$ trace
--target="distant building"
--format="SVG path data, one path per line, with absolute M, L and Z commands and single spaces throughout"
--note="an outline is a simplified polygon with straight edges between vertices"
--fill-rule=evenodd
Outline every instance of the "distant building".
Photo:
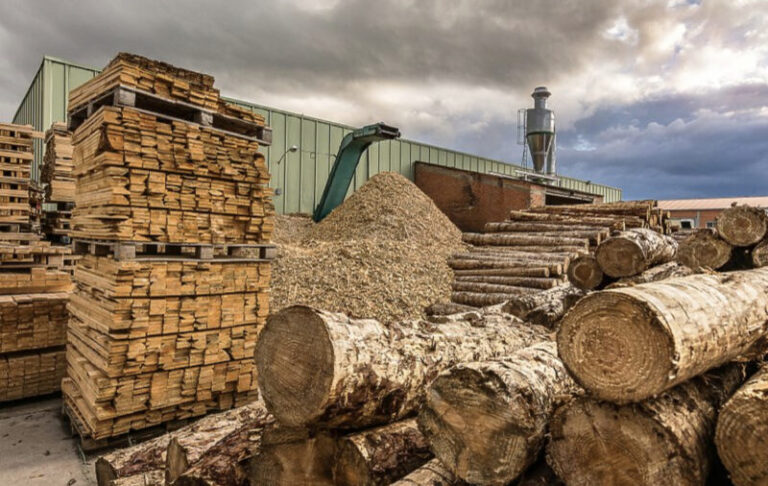
M 768 196 L 759 196 L 757 197 L 715 198 L 707 199 L 690 199 L 662 200 L 658 201 L 659 207 L 670 212 L 673 223 L 677 222 L 682 229 L 714 227 L 716 223 L 717 216 L 723 210 L 729 207 L 734 203 L 748 205 L 762 208 L 768 210 Z

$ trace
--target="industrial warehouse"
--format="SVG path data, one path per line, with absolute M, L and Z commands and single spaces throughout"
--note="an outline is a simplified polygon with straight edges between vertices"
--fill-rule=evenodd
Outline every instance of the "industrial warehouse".
M 0 484 L 126 486 L 388 485 L 407 486 L 768 485 L 768 198 L 763 196 L 633 197 L 639 190 L 579 177 L 574 153 L 595 157 L 587 143 L 573 144 L 572 131 L 586 128 L 561 115 L 559 91 L 540 84 L 526 87 L 526 105 L 507 109 L 517 117 L 516 152 L 504 161 L 419 141 L 400 120 L 376 119 L 354 126 L 226 96 L 216 73 L 154 57 L 118 51 L 98 69 L 44 55 L 11 121 L 0 123 L 0 452 Z

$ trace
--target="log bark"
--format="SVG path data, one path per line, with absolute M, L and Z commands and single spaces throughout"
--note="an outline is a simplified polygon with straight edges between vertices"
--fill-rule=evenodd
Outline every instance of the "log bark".
M 451 292 L 451 298 L 452 302 L 459 304 L 477 307 L 485 307 L 505 303 L 505 302 L 519 298 L 523 294 L 517 293 L 512 294 L 508 293 L 485 293 L 460 291 L 458 292 Z
M 130 447 L 116 450 L 97 459 L 95 466 L 96 477 L 98 486 L 108 486 L 116 479 L 134 476 L 149 470 L 160 470 L 164 469 L 166 451 L 172 436 L 171 434 L 164 434 L 153 439 Z
M 503 222 L 487 222 L 483 229 L 485 233 L 510 232 L 538 232 L 585 231 L 594 233 L 603 232 L 608 232 L 612 229 L 610 225 L 562 225 L 556 222 L 551 223 L 543 222 L 518 222 L 507 221 Z
M 598 398 L 621 403 L 641 400 L 657 394 L 699 374 L 737 358 L 758 352 L 763 348 L 768 325 L 768 267 L 747 271 L 712 274 L 702 274 L 592 293 L 581 299 L 563 318 L 557 337 L 559 353 L 572 375 Z
M 564 269 L 564 265 L 560 263 L 554 263 L 547 261 L 529 261 L 525 262 L 514 260 L 510 260 L 500 259 L 496 260 L 460 259 L 452 259 L 447 260 L 448 266 L 455 270 L 506 269 L 515 268 L 527 268 L 531 267 L 538 268 L 546 268 L 553 275 L 561 275 Z
M 165 478 L 167 483 L 171 484 L 197 462 L 219 442 L 228 436 L 242 429 L 260 429 L 275 420 L 268 412 L 262 399 L 253 403 L 232 409 L 226 412 L 209 416 L 178 431 L 173 436 L 167 446 L 165 466 Z
M 428 316 L 440 316 L 457 314 L 476 310 L 475 307 L 455 303 L 447 301 L 443 301 L 439 302 L 436 302 L 432 304 L 425 309 L 425 314 Z
M 559 263 L 570 258 L 572 254 L 566 253 L 536 253 L 528 252 L 506 251 L 502 249 L 496 250 L 485 250 L 489 247 L 479 247 L 474 249 L 470 252 L 454 254 L 451 258 L 456 259 L 483 260 L 497 260 L 501 259 L 516 260 L 521 262 L 540 261 L 545 261 Z
M 503 285 L 524 287 L 540 289 L 550 289 L 559 285 L 562 285 L 563 281 L 557 278 L 520 277 L 499 276 L 455 276 L 455 281 L 460 282 L 472 282 L 487 283 Z
M 688 266 L 682 265 L 676 262 L 669 262 L 667 263 L 650 268 L 636 276 L 623 278 L 606 286 L 605 289 L 620 288 L 646 283 L 655 282 L 672 278 L 689 276 L 697 273 Z
M 108 483 L 108 486 L 161 486 L 165 485 L 164 478 L 164 469 L 156 469 L 135 474 L 134 475 L 117 478 Z
M 433 457 L 426 440 L 419 430 L 415 419 L 410 419 L 363 431 L 341 438 L 338 445 L 338 453 L 335 460 L 334 477 L 335 484 L 339 486 L 386 486 L 399 479 L 423 465 Z
M 498 293 L 513 294 L 528 294 L 540 291 L 539 289 L 521 286 L 506 285 L 477 282 L 454 281 L 452 284 L 452 290 L 456 292 Z
M 587 293 L 571 284 L 565 284 L 542 292 L 518 297 L 507 301 L 502 309 L 524 321 L 550 328 L 554 327 L 571 307 L 582 297 Z
M 530 245 L 502 246 L 485 245 L 476 247 L 478 249 L 501 249 L 505 248 L 509 251 L 513 251 L 531 253 L 543 253 L 548 254 L 555 253 L 576 254 L 580 254 L 585 252 L 584 246 L 581 243 L 577 245 L 571 245 L 565 244 L 548 246 Z
M 566 226 L 581 226 L 585 225 L 608 226 L 612 229 L 622 231 L 628 227 L 626 223 L 627 219 L 632 224 L 642 225 L 642 221 L 638 218 L 626 218 L 619 216 L 584 216 L 574 217 L 555 214 L 541 213 L 534 213 L 522 211 L 510 211 L 508 218 L 511 221 L 536 222 L 546 222 Z
M 353 319 L 341 314 L 327 312 L 304 306 L 292 306 L 270 317 L 259 337 L 255 354 L 261 391 L 269 409 L 282 424 L 292 426 L 319 424 L 334 428 L 357 428 L 391 422 L 404 417 L 415 410 L 423 400 L 425 384 L 443 369 L 461 361 L 501 356 L 544 339 L 547 335 L 544 328 L 524 324 L 509 314 L 492 311 L 453 315 L 439 324 L 422 321 L 410 321 L 388 326 L 371 319 Z
M 514 276 L 537 277 L 549 277 L 552 275 L 548 267 L 518 267 L 517 268 L 495 269 L 485 269 L 463 270 L 454 270 L 454 274 L 456 277 L 463 276 L 481 276 L 485 275 L 490 276 Z
M 299 434 L 292 436 L 275 437 L 268 427 L 262 437 L 262 442 L 258 450 L 249 460 L 249 480 L 251 485 L 278 486 L 333 486 L 333 464 L 336 451 L 336 439 L 325 433 L 312 434 L 306 429 L 302 429 Z M 278 436 L 283 434 L 278 430 Z M 283 429 L 279 425 L 276 429 Z
M 462 237 L 464 242 L 476 245 L 520 246 L 536 246 L 543 247 L 570 246 L 587 249 L 589 241 L 585 238 L 573 238 L 545 236 L 531 236 L 518 234 L 478 233 L 464 233 Z
M 765 238 L 768 227 L 768 217 L 763 209 L 744 205 L 734 205 L 720 213 L 717 219 L 717 229 L 720 236 L 731 245 L 739 247 L 745 247 L 754 245 Z
M 467 486 L 464 482 L 455 478 L 451 472 L 437 459 L 433 459 L 400 480 L 391 484 L 394 486 Z
M 627 277 L 639 274 L 651 266 L 671 261 L 676 257 L 677 243 L 673 238 L 663 235 L 649 229 L 633 229 L 621 233 L 606 240 L 597 247 L 595 256 L 601 269 L 606 275 L 616 278 Z
M 586 290 L 592 290 L 598 288 L 602 283 L 604 279 L 604 274 L 597 261 L 593 255 L 583 255 L 570 262 L 568 268 L 567 275 L 569 282 L 579 289 Z
M 711 469 L 714 455 L 712 441 L 718 409 L 743 380 L 743 367 L 732 365 L 723 369 L 697 377 L 655 398 L 635 404 L 621 406 L 585 398 L 577 399 L 557 410 L 552 419 L 550 427 L 551 438 L 547 450 L 548 461 L 553 469 L 569 486 L 606 485 L 649 485 L 700 486 L 704 484 Z
M 441 373 L 429 387 L 425 403 L 418 417 L 419 425 L 437 458 L 456 476 L 469 483 L 480 485 L 505 485 L 515 479 L 536 460 L 544 444 L 549 419 L 555 408 L 562 402 L 580 393 L 580 389 L 570 377 L 557 356 L 555 342 L 542 342 L 498 360 L 460 364 Z
M 712 229 L 707 228 L 697 230 L 686 238 L 679 242 L 678 254 L 677 259 L 682 264 L 694 269 L 701 268 L 708 268 L 715 270 L 724 266 L 731 258 L 733 247 L 727 242 L 718 236 L 716 232 Z
M 752 250 L 751 255 L 752 259 L 752 263 L 755 268 L 763 267 L 764 266 L 768 266 L 768 239 L 766 239 L 756 245 Z
M 760 370 L 732 396 L 721 410 L 717 422 L 715 438 L 718 453 L 735 486 L 755 486 L 768 484 L 768 365 L 764 364 Z

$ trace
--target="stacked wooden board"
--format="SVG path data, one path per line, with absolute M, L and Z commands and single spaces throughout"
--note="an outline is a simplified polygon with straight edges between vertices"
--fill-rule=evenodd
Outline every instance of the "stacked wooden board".
M 258 153 L 260 142 L 252 137 L 203 124 L 207 112 L 199 111 L 198 123 L 179 119 L 178 102 L 190 110 L 212 108 L 230 115 L 241 112 L 221 105 L 211 77 L 131 55 L 119 55 L 101 74 L 70 94 L 70 121 L 73 125 L 73 171 L 76 187 L 72 235 L 76 252 L 84 254 L 75 268 L 67 351 L 68 376 L 63 385 L 66 409 L 83 438 L 98 440 L 247 403 L 258 397 L 254 356 L 255 340 L 267 317 L 270 274 L 270 244 L 274 213 L 264 157 Z M 137 87 L 154 95 L 153 111 L 104 95 L 121 86 Z M 240 118 L 235 128 L 264 126 L 263 118 L 251 114 Z M 82 105 L 89 105 L 85 118 L 78 118 Z
M 73 147 L 70 133 L 65 123 L 59 122 L 54 122 L 45 135 L 45 152 L 41 174 L 41 181 L 45 186 L 45 200 L 47 204 L 43 213 L 43 232 L 50 240 L 68 242 L 71 225 L 71 214 L 75 198 L 75 180 L 73 174 Z
M 33 157 L 33 139 L 39 135 L 30 127 L 2 124 L 0 128 L 0 164 L 3 170 L 0 212 L 3 216 L 0 225 L 0 401 L 13 400 L 58 391 L 65 370 L 64 349 L 68 316 L 66 308 L 71 281 L 65 267 L 70 263 L 70 248 L 52 246 L 47 242 L 42 242 L 34 221 L 35 207 L 40 201 L 30 179 L 30 168 Z

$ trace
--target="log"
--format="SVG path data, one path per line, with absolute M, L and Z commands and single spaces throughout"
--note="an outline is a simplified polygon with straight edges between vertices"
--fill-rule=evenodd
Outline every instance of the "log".
M 744 384 L 726 403 L 720 411 L 716 427 L 715 442 L 719 456 L 730 475 L 731 479 L 736 486 L 754 486 L 768 484 L 768 394 L 768 365 L 764 364 L 761 369 Z
M 503 303 L 518 298 L 522 295 L 526 295 L 528 294 L 514 293 L 486 293 L 459 291 L 451 293 L 451 301 L 455 303 L 465 305 L 477 307 L 485 307 Z
M 581 242 L 577 245 L 564 244 L 544 246 L 538 245 L 531 245 L 499 246 L 486 245 L 475 248 L 483 248 L 487 249 L 496 248 L 505 248 L 509 251 L 514 251 L 532 253 L 562 253 L 571 254 L 575 253 L 578 254 L 583 253 L 586 251 Z
M 627 277 L 639 274 L 651 266 L 668 262 L 676 258 L 677 243 L 673 238 L 663 235 L 649 229 L 632 229 L 620 233 L 608 239 L 599 245 L 595 252 L 595 256 L 604 274 L 614 278 Z
M 494 276 L 514 276 L 537 277 L 550 277 L 551 273 L 548 267 L 518 267 L 514 268 L 486 269 L 454 270 L 454 274 L 456 277 L 463 276 L 479 276 L 483 275 Z
M 569 485 L 649 485 L 699 486 L 704 484 L 712 467 L 713 448 L 712 441 L 718 409 L 743 380 L 743 367 L 734 365 L 693 379 L 657 397 L 635 404 L 622 406 L 583 398 L 577 399 L 557 410 L 550 424 L 551 438 L 547 450 L 547 459 L 554 472 Z
M 496 250 L 485 250 L 486 247 L 479 247 L 469 252 L 455 254 L 450 257 L 456 259 L 483 260 L 498 260 L 502 259 L 515 260 L 522 262 L 539 261 L 544 261 L 560 263 L 572 256 L 568 253 L 536 253 L 528 252 L 506 251 L 502 249 Z
M 394 486 L 463 486 L 467 484 L 455 478 L 451 472 L 437 459 L 433 459 L 400 480 L 391 484 Z
M 536 460 L 545 442 L 549 419 L 556 407 L 566 400 L 580 393 L 580 389 L 570 377 L 557 356 L 555 342 L 542 342 L 498 360 L 460 364 L 441 373 L 429 387 L 424 405 L 418 417 L 419 425 L 436 457 L 456 476 L 469 483 L 480 485 L 505 485 L 515 479 Z
M 425 314 L 429 316 L 446 315 L 451 315 L 475 310 L 475 307 L 455 303 L 447 301 L 440 301 L 432 304 L 425 309 Z
M 699 268 L 709 268 L 713 270 L 721 268 L 730 260 L 733 248 L 730 244 L 718 236 L 716 232 L 712 229 L 707 228 L 697 230 L 679 243 L 677 260 L 682 264 L 694 269 Z
M 754 247 L 751 252 L 752 263 L 755 268 L 763 267 L 764 266 L 768 266 L 768 239 L 765 239 Z
M 554 327 L 565 314 L 579 299 L 585 295 L 584 291 L 570 284 L 565 284 L 542 292 L 518 297 L 507 301 L 502 309 L 524 321 L 550 328 Z
M 639 218 L 604 215 L 605 216 L 583 216 L 575 217 L 555 214 L 541 213 L 534 213 L 514 210 L 510 212 L 508 217 L 510 221 L 541 222 L 547 222 L 564 226 L 581 226 L 585 225 L 608 226 L 615 230 L 623 231 L 627 226 L 626 221 L 629 220 L 636 224 L 641 225 L 642 223 Z
M 220 441 L 228 436 L 241 430 L 259 430 L 275 420 L 268 412 L 262 399 L 253 403 L 218 414 L 209 416 L 178 431 L 171 439 L 167 447 L 165 469 L 165 479 L 167 483 L 171 484 L 204 456 Z
M 339 486 L 386 486 L 399 479 L 423 465 L 432 458 L 427 441 L 419 430 L 415 419 L 406 420 L 352 434 L 340 439 L 333 474 L 335 484 Z
M 570 262 L 567 272 L 567 276 L 570 283 L 576 287 L 583 290 L 592 290 L 598 288 L 602 283 L 604 279 L 604 274 L 597 261 L 593 255 L 583 255 Z
M 511 286 L 515 286 L 542 289 L 550 289 L 564 283 L 561 279 L 555 278 L 500 276 L 455 276 L 455 281 L 460 282 L 472 282 L 487 283 Z
M 563 273 L 564 265 L 560 263 L 554 263 L 547 261 L 534 261 L 524 262 L 513 260 L 497 259 L 499 260 L 455 259 L 448 259 L 447 263 L 450 268 L 456 270 L 505 269 L 527 267 L 545 267 L 552 275 L 559 275 Z
M 307 429 L 302 429 L 281 437 L 275 437 L 269 427 L 263 433 L 261 446 L 249 460 L 248 474 L 250 485 L 291 486 L 297 485 L 304 486 L 333 486 L 333 465 L 336 452 L 336 439 L 326 433 L 311 434 Z M 282 435 L 282 426 L 277 425 L 278 435 Z
M 539 326 L 527 326 L 512 316 L 495 311 L 461 314 L 449 318 L 437 325 L 426 321 L 409 321 L 387 326 L 370 319 L 353 319 L 341 314 L 323 311 L 304 306 L 292 306 L 272 315 L 260 335 L 255 353 L 260 387 L 269 410 L 283 425 L 294 426 L 321 424 L 327 427 L 349 429 L 388 423 L 405 417 L 419 406 L 423 399 L 425 385 L 443 369 L 461 361 L 501 356 L 544 339 L 547 331 Z
M 586 238 L 574 238 L 546 236 L 532 236 L 516 234 L 504 234 L 488 233 L 484 234 L 476 233 L 464 233 L 462 239 L 464 242 L 476 245 L 524 246 L 552 247 L 565 245 L 570 246 L 588 248 L 588 242 Z
M 507 221 L 503 222 L 492 222 L 486 223 L 483 229 L 484 233 L 511 232 L 557 232 L 584 231 L 596 233 L 600 232 L 609 231 L 613 228 L 609 225 L 563 225 L 556 222 L 549 223 L 545 222 L 516 222 Z
M 559 353 L 572 375 L 598 398 L 619 403 L 638 401 L 655 395 L 684 381 L 739 357 L 759 352 L 768 328 L 768 267 L 746 271 L 712 274 L 700 274 L 622 288 L 599 291 L 582 298 L 563 318 L 557 336 Z
M 768 230 L 768 219 L 764 209 L 743 205 L 734 205 L 721 212 L 717 219 L 717 231 L 722 238 L 733 246 L 742 247 L 752 246 L 764 239 Z
M 540 289 L 517 285 L 508 285 L 477 282 L 457 281 L 452 282 L 452 290 L 459 292 L 499 293 L 514 294 L 524 294 L 533 293 L 539 291 Z
M 649 268 L 640 274 L 630 277 L 623 278 L 606 286 L 606 289 L 618 288 L 659 281 L 671 278 L 682 277 L 692 275 L 696 272 L 690 267 L 674 262 L 669 262 L 664 264 Z
M 108 486 L 159 486 L 164 485 L 164 469 L 157 469 L 155 470 L 145 471 L 136 474 L 115 479 L 108 483 Z
M 118 479 L 135 476 L 149 470 L 163 470 L 165 463 L 165 456 L 168 444 L 171 439 L 171 434 L 164 434 L 153 439 L 130 447 L 115 450 L 98 458 L 95 464 L 95 473 L 98 486 L 108 486 Z

